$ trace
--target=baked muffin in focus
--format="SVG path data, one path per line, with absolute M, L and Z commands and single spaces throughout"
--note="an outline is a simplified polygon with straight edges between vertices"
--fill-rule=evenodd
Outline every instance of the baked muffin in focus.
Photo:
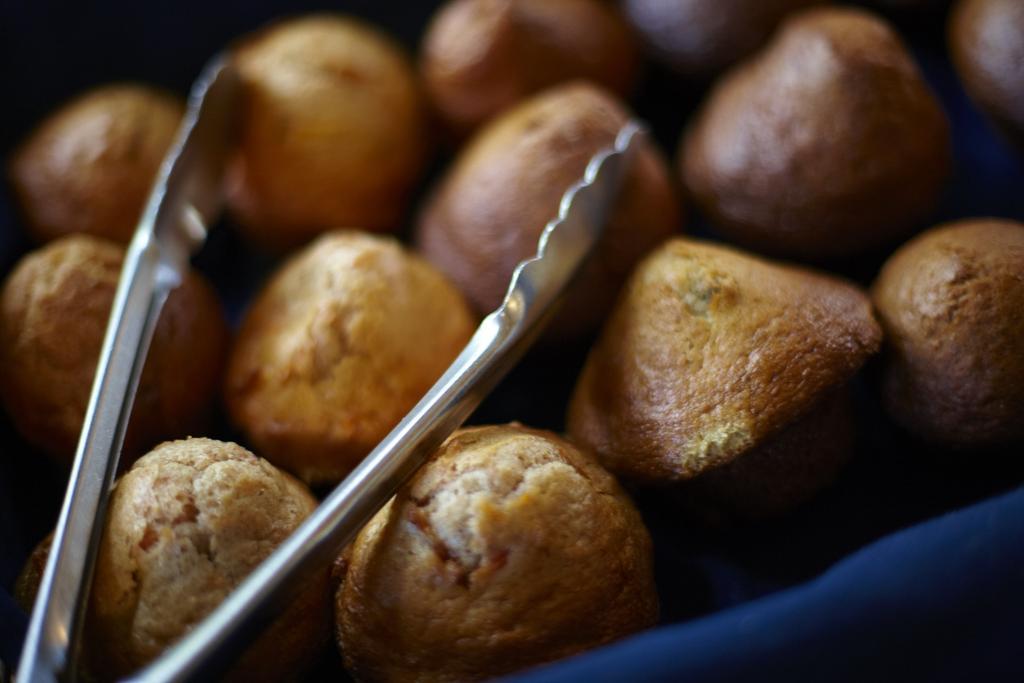
M 312 485 L 338 482 L 389 432 L 435 382 L 467 343 L 475 321 L 458 292 L 430 264 L 404 250 L 396 240 L 351 232 L 328 233 L 289 260 L 259 293 L 244 319 L 229 362 L 225 398 L 231 416 L 263 456 Z
M 460 154 L 430 198 L 419 217 L 416 238 L 419 249 L 453 280 L 479 313 L 488 313 L 501 303 L 516 264 L 536 254 L 539 236 L 548 222 L 557 215 L 562 195 L 581 178 L 591 155 L 610 145 L 630 114 L 614 97 L 593 85 L 577 82 L 556 87 L 529 99 L 487 124 Z M 603 318 L 632 267 L 649 250 L 676 232 L 681 224 L 679 202 L 663 157 L 653 143 L 644 140 L 625 178 L 621 194 L 611 214 L 603 241 L 586 267 L 549 330 L 548 337 L 576 337 L 596 327 Z
M 952 60 L 966 89 L 972 98 L 1014 141 L 1020 148 L 1024 150 L 1024 4 L 1018 0 L 960 0 L 949 18 L 949 41 Z
M 420 67 L 426 90 L 439 117 L 456 137 L 462 137 L 483 122 L 527 96 L 558 83 L 586 78 L 621 96 L 629 95 L 640 63 L 630 29 L 611 3 L 593 0 L 452 0 L 438 10 L 424 36 Z
M 581 652 L 654 625 L 658 609 L 652 570 L 651 541 L 638 513 L 612 477 L 579 449 L 551 433 L 511 425 L 463 429 L 448 440 L 433 458 L 362 531 L 347 552 L 347 569 L 336 598 L 337 636 L 347 669 L 359 681 L 468 681 L 489 678 Z
M 787 14 L 820 3 L 825 0 L 622 0 L 625 14 L 656 60 L 665 64 L 683 76 L 694 79 L 706 79 L 714 76 L 752 53 L 764 44 Z
M 18 431 L 32 445 L 69 464 L 74 457 L 124 256 L 124 247 L 89 235 L 73 235 L 56 240 L 21 258 L 0 289 L 0 396 Z M 203 277 L 193 272 L 171 293 L 161 313 L 143 371 L 123 449 L 129 459 L 165 439 L 186 436 L 205 427 L 217 393 L 228 344 L 229 331 L 218 298 Z
M 845 385 L 880 345 L 881 333 L 867 296 L 853 285 L 813 271 L 774 263 L 722 246 L 676 238 L 658 249 L 638 266 L 585 365 L 574 392 L 568 414 L 568 430 L 574 441 L 593 450 L 611 472 L 645 484 L 687 483 L 678 494 L 710 519 L 757 518 L 782 513 L 830 483 L 851 453 L 852 431 Z
M 882 398 L 890 415 L 908 430 L 926 440 L 954 449 L 995 448 L 1024 442 L 1024 224 L 996 219 L 973 219 L 936 227 L 907 243 L 888 259 L 873 287 L 873 299 L 887 337 L 882 376 Z
M 234 57 L 244 86 L 239 149 L 229 180 L 229 205 L 244 234 L 263 246 L 280 249 L 298 245 L 336 226 L 358 226 L 371 231 L 392 231 L 399 226 L 410 193 L 426 162 L 427 144 L 426 114 L 412 65 L 400 46 L 367 24 L 344 16 L 324 14 L 283 21 L 251 36 L 236 47 Z
M 156 88 L 134 84 L 116 84 L 93 89 L 72 100 L 45 119 L 13 153 L 8 170 L 15 197 L 27 226 L 35 239 L 44 242 L 72 233 L 85 233 L 124 243 L 129 241 L 140 218 L 160 165 L 175 137 L 183 112 L 182 101 Z
M 866 11 L 849 8 L 822 8 L 795 14 L 783 24 L 773 41 L 762 51 L 727 74 L 713 90 L 685 136 L 680 156 L 682 176 L 691 194 L 723 235 L 760 252 L 814 260 L 846 257 L 899 239 L 925 219 L 935 206 L 951 169 L 948 120 L 896 32 L 885 21 Z
M 85 629 L 84 664 L 92 680 L 117 680 L 148 664 L 198 624 L 317 507 L 317 501 L 302 484 L 236 444 L 198 438 L 164 443 L 143 457 L 115 484 L 100 548 Z M 330 639 L 330 591 L 327 569 L 307 583 L 285 612 L 258 638 L 226 676 L 229 681 L 299 680 Z M 52 538 L 48 537 L 34 552 L 18 581 L 20 601 L 32 604 Z

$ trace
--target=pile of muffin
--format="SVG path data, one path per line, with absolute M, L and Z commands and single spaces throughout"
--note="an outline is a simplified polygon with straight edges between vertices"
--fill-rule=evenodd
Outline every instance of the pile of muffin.
M 349 673 L 359 681 L 476 680 L 563 658 L 652 626 L 658 617 L 649 535 L 624 488 L 658 487 L 679 502 L 680 523 L 742 523 L 787 513 L 832 483 L 851 456 L 856 428 L 848 386 L 868 360 L 880 352 L 875 390 L 893 421 L 935 448 L 975 459 L 1024 444 L 1024 224 L 981 217 L 925 230 L 953 166 L 947 118 L 896 30 L 876 13 L 810 0 L 624 0 L 453 0 L 438 10 L 424 37 L 417 66 L 380 31 L 353 18 L 326 14 L 285 20 L 238 41 L 231 52 L 244 83 L 240 137 L 227 182 L 231 226 L 258 247 L 289 255 L 253 300 L 234 335 L 212 287 L 197 273 L 174 291 L 163 311 L 139 388 L 103 538 L 87 619 L 84 669 L 97 680 L 121 677 L 151 661 L 203 618 L 317 506 L 314 494 L 340 481 L 411 408 L 466 344 L 480 316 L 499 304 L 515 263 L 532 254 L 563 193 L 631 115 L 624 100 L 636 87 L 644 55 L 674 70 L 683 81 L 713 81 L 701 109 L 686 122 L 674 169 L 650 138 L 630 168 L 605 236 L 541 344 L 567 346 L 600 329 L 567 408 L 566 437 L 516 424 L 458 431 L 294 603 L 231 671 L 237 680 L 278 680 L 305 672 L 334 635 Z M 0 294 L 0 399 L 25 441 L 63 463 L 72 458 L 124 252 L 153 179 L 183 112 L 180 99 L 149 86 L 117 83 L 81 95 L 44 120 L 9 159 L 9 176 L 26 227 L 40 244 L 7 275 Z M 966 89 L 1010 140 L 1024 140 L 1024 4 L 1015 0 L 961 0 L 950 15 L 950 51 Z M 440 147 L 455 157 L 415 215 L 413 245 L 395 240 L 430 157 Z M 877 249 L 893 250 L 869 291 L 818 269 Z M 684 196 L 736 247 L 682 237 Z M 250 449 L 206 438 L 219 398 Z M 28 563 L 16 591 L 30 605 L 48 549 L 44 541 Z

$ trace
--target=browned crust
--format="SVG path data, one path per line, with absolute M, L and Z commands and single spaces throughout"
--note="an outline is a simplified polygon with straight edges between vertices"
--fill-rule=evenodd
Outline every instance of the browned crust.
M 93 236 L 67 236 L 23 257 L 6 280 L 0 293 L 0 397 L 24 439 L 58 459 L 70 463 L 77 443 L 123 258 L 124 248 Z M 219 301 L 209 284 L 196 273 L 190 273 L 183 284 L 171 293 L 159 319 L 139 387 L 125 444 L 125 452 L 131 458 L 164 438 L 185 436 L 205 425 L 220 382 L 229 334 Z
M 106 677 L 124 676 L 150 661 L 197 624 L 316 508 L 316 500 L 301 484 L 239 446 L 204 438 L 165 443 L 142 458 L 121 478 L 113 492 L 97 563 L 88 621 L 93 660 Z M 328 625 L 314 611 L 286 617 L 306 637 L 281 640 L 249 655 L 249 666 L 258 659 L 260 676 L 273 681 L 270 671 L 281 675 L 290 669 L 281 662 L 306 660 L 308 651 L 324 641 Z M 321 610 L 327 599 L 326 571 L 318 581 Z M 285 643 L 299 649 L 295 652 L 282 647 Z M 308 596 L 299 600 L 308 606 Z
M 44 242 L 72 233 L 85 233 L 124 243 L 128 242 L 139 220 L 159 166 L 176 133 L 183 111 L 181 99 L 160 90 L 137 84 L 114 84 L 90 90 L 64 105 L 41 123 L 12 155 L 8 170 L 14 193 L 26 225 L 38 241 Z
M 339 481 L 388 433 L 443 372 L 471 337 L 474 320 L 458 292 L 430 264 L 403 249 L 395 240 L 351 232 L 336 232 L 325 235 L 292 258 L 270 279 L 247 312 L 231 355 L 225 386 L 225 399 L 232 418 L 265 457 L 304 480 L 316 484 Z
M 774 263 L 722 246 L 675 238 L 650 255 L 636 270 L 582 372 L 569 407 L 568 429 L 574 440 L 594 450 L 605 467 L 626 477 L 653 482 L 688 480 L 743 456 L 808 412 L 828 393 L 847 382 L 881 343 L 881 333 L 866 295 L 852 284 L 810 270 Z
M 408 198 L 425 164 L 429 148 L 426 113 L 413 67 L 402 47 L 369 25 L 341 15 L 317 14 L 281 22 L 252 35 L 236 46 L 234 55 L 244 87 L 239 149 L 228 182 L 229 205 L 244 234 L 267 248 L 282 249 L 296 246 L 331 228 L 348 227 L 382 232 L 396 230 L 404 214 Z
M 303 485 L 236 444 L 204 439 L 165 442 L 137 462 L 117 483 L 111 498 L 86 625 L 82 667 L 87 680 L 115 680 L 145 665 L 197 624 L 210 611 L 316 507 L 316 501 Z M 299 680 L 329 640 L 330 603 L 327 571 L 312 576 L 281 616 L 251 646 L 225 677 L 227 681 Z M 52 543 L 52 533 L 35 549 L 18 580 L 15 597 L 29 610 Z
M 348 668 L 358 680 L 479 680 L 580 652 L 654 624 L 657 616 L 657 600 L 653 583 L 650 539 L 637 512 L 613 479 L 588 456 L 552 433 L 510 425 L 462 430 L 447 441 L 434 458 L 361 533 L 352 547 L 346 578 L 337 595 L 338 638 Z
M 873 287 L 872 295 L 887 337 L 881 393 L 889 413 L 910 431 L 926 439 L 952 448 L 980 448 L 1024 441 L 1024 227 L 1021 223 L 992 219 L 974 219 L 937 227 L 908 242 L 887 261 Z
M 760 252 L 814 259 L 844 257 L 899 238 L 927 216 L 938 200 L 951 166 L 949 128 L 945 115 L 896 32 L 887 23 L 862 9 L 826 8 L 804 11 L 787 20 L 766 49 L 725 76 L 716 86 L 684 138 L 679 168 L 691 194 L 723 234 Z
M 629 95 L 639 66 L 638 54 L 629 28 L 611 4 L 595 0 L 453 0 L 439 9 L 426 30 L 419 67 L 435 111 L 457 137 L 464 136 L 479 125 L 529 95 L 559 83 L 577 79 L 592 81 L 621 96 Z
M 493 121 L 466 147 L 434 191 L 419 217 L 416 238 L 420 251 L 450 277 L 480 314 L 492 311 L 501 302 L 516 263 L 536 253 L 538 238 L 546 223 L 557 215 L 561 195 L 580 178 L 592 154 L 611 144 L 629 114 L 614 97 L 587 83 L 570 83 L 539 93 Z M 605 238 L 577 282 L 550 333 L 551 337 L 574 337 L 594 328 L 610 308 L 629 271 L 644 254 L 679 230 L 680 206 L 663 158 L 652 144 L 645 142 L 625 181 L 624 189 L 610 219 Z

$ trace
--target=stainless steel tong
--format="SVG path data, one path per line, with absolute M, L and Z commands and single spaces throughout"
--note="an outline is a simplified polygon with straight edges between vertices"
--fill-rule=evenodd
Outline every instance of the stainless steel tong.
M 612 146 L 592 157 L 581 180 L 564 194 L 557 217 L 547 224 L 540 238 L 537 255 L 517 265 L 503 304 L 484 319 L 465 349 L 417 405 L 290 537 L 196 628 L 160 658 L 129 680 L 154 682 L 207 680 L 223 672 L 298 590 L 306 577 L 328 565 L 371 517 L 472 412 L 529 347 L 543 327 L 599 239 L 644 126 L 632 120 L 620 130 Z M 221 178 L 230 143 L 237 88 L 235 76 L 221 59 L 206 68 L 193 91 L 178 143 L 169 155 L 125 261 L 66 498 L 34 610 L 17 680 L 22 683 L 51 681 L 73 675 L 73 648 L 84 610 L 107 499 L 137 382 L 160 307 L 188 268 L 188 255 L 202 243 L 207 226 L 221 205 Z
M 145 210 L 125 256 L 66 493 L 28 629 L 16 680 L 21 683 L 74 679 L 73 663 L 109 496 L 135 394 L 155 326 L 168 293 L 180 284 L 189 267 L 190 256 L 205 242 L 206 228 L 221 210 L 223 171 L 232 140 L 238 81 L 223 57 L 210 62 L 193 88 L 178 137 L 163 164 Z

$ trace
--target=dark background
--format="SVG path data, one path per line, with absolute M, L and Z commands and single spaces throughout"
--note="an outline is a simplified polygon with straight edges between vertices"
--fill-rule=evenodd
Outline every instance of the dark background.
M 908 438 L 887 421 L 875 405 L 869 370 L 857 386 L 861 425 L 857 456 L 834 487 L 783 520 L 726 531 L 705 531 L 685 525 L 671 506 L 639 492 L 637 499 L 655 538 L 658 580 L 665 624 L 687 623 L 639 637 L 619 647 L 552 671 L 548 676 L 674 680 L 685 673 L 692 680 L 763 678 L 773 671 L 795 679 L 942 679 L 990 678 L 1024 681 L 1024 671 L 1002 644 L 1024 639 L 1024 540 L 1017 527 L 1006 527 L 1007 505 L 1021 507 L 1022 489 L 987 503 L 995 518 L 972 510 L 919 527 L 913 525 L 1014 489 L 1024 477 L 1020 458 L 953 460 Z M 437 2 L 356 0 L 331 2 L 210 1 L 69 3 L 0 1 L 1 157 L 54 107 L 88 87 L 115 80 L 141 80 L 185 93 L 206 60 L 231 40 L 275 18 L 312 10 L 342 11 L 368 18 L 413 49 Z M 944 8 L 894 17 L 943 102 L 954 129 L 956 173 L 932 222 L 968 216 L 1003 216 L 1024 220 L 1024 165 L 992 131 L 963 94 L 944 56 Z M 23 444 L 0 416 L 0 586 L 8 590 L 28 551 L 54 524 L 66 475 Z M 532 426 L 561 429 L 564 408 L 588 344 L 560 352 L 534 351 L 472 418 L 475 423 L 520 420 Z M 196 264 L 213 279 L 234 319 L 274 259 L 246 248 L 228 225 L 218 226 Z M 652 67 L 633 102 L 671 157 L 683 126 L 702 96 L 702 87 L 682 84 Z M 6 185 L 0 191 L 0 275 L 30 246 L 15 217 Z M 909 576 L 926 588 L 918 604 L 870 603 L 870 596 L 889 579 Z M 9 663 L 14 656 L 23 618 L 0 591 L 0 656 Z M 797 625 L 813 623 L 825 613 L 829 625 L 844 624 L 843 643 L 827 639 L 808 652 Z M 829 267 L 867 284 L 886 254 L 880 253 Z M 961 543 L 973 537 L 998 546 L 975 564 Z M 963 569 L 943 584 L 934 575 L 935 563 Z M 775 614 L 782 604 L 789 611 L 749 633 L 740 627 Z M 690 211 L 686 232 L 706 234 L 703 223 Z M 811 584 L 813 578 L 862 547 L 864 551 Z M 906 527 L 908 532 L 872 546 L 874 541 Z M 963 633 L 983 634 L 984 649 Z M 714 666 L 695 666 L 715 654 Z M 234 437 L 226 424 L 217 436 Z M 863 642 L 859 658 L 848 651 Z M 757 662 L 744 670 L 735 662 Z M 875 643 L 900 643 L 896 650 Z M 860 613 L 866 599 L 873 609 Z M 732 607 L 714 618 L 700 618 Z

